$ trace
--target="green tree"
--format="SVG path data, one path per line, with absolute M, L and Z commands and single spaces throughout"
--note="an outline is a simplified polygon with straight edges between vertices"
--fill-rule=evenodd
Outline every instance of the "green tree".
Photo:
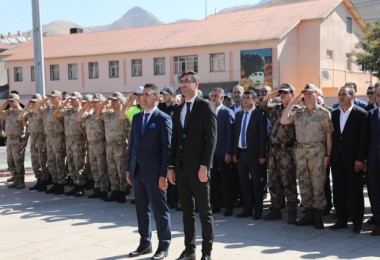
M 356 45 L 353 54 L 356 58 L 355 63 L 362 66 L 364 70 L 369 72 L 378 78 L 380 78 L 380 20 L 378 20 L 374 23 L 367 23 L 360 40 Z

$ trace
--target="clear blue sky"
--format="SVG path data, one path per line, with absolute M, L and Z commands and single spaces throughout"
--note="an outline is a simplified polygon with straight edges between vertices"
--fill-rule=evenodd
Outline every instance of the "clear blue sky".
M 189 1 L 171 0 L 40 0 L 40 9 L 41 23 L 46 24 L 56 20 L 65 20 L 73 22 L 83 27 L 109 24 L 118 19 L 129 10 L 134 7 L 138 6 L 151 13 L 164 23 L 169 23 L 181 19 L 203 19 L 205 16 L 205 0 L 193 0 Z M 19 31 L 23 32 L 32 29 L 32 21 L 31 0 L 1 0 L 0 29 L 0 33 L 5 34 L 9 32 L 15 33 Z M 224 8 L 242 5 L 251 5 L 259 3 L 261 0 L 207 0 L 207 6 L 208 14 L 212 14 Z

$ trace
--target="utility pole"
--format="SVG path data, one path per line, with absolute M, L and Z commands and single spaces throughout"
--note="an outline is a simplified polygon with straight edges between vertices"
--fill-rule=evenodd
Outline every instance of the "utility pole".
M 40 94 L 44 97 L 45 95 L 45 88 L 44 65 L 43 45 L 42 34 L 42 29 L 40 21 L 39 0 L 31 0 L 32 5 L 33 27 L 33 36 L 32 34 L 34 45 L 34 68 L 35 76 L 36 92 Z
M 207 0 L 205 0 L 205 19 L 207 19 Z

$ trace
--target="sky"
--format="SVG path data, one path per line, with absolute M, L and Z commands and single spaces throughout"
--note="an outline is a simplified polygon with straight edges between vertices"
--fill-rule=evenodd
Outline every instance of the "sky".
M 133 7 L 138 6 L 151 13 L 164 23 L 168 23 L 183 19 L 202 19 L 205 17 L 206 3 L 207 1 L 207 11 L 208 15 L 213 14 L 225 8 L 243 5 L 253 5 L 259 3 L 260 0 L 192 0 L 189 2 L 177 0 L 39 0 L 41 25 L 47 24 L 55 20 L 64 20 L 73 22 L 83 27 L 92 26 L 105 25 L 109 24 L 118 19 Z M 23 32 L 32 29 L 32 17 L 31 0 L 1 0 L 0 27 L 0 33 L 5 34 L 9 32 L 15 33 L 19 31 Z

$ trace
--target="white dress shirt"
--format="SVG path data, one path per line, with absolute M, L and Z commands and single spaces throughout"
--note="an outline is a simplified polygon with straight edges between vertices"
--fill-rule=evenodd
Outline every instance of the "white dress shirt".
M 219 111 L 223 104 L 222 104 L 216 108 L 215 111 L 216 116 L 217 116 Z
M 340 130 L 342 134 L 344 129 L 344 128 L 348 118 L 351 112 L 354 105 L 352 105 L 348 110 L 344 112 L 341 107 L 340 110 Z
M 184 107 L 183 105 L 182 110 L 180 114 L 180 119 L 182 126 L 183 127 L 184 127 L 184 123 L 186 115 L 187 109 L 187 104 L 185 104 L 189 102 L 191 103 L 190 107 L 190 111 L 191 113 L 194 103 L 195 99 L 197 96 L 196 94 L 193 98 L 188 101 L 185 101 L 184 103 Z
M 143 114 L 142 125 L 143 123 L 145 118 L 145 114 L 149 113 L 148 120 L 147 118 L 147 123 L 148 123 L 152 115 L 155 111 L 157 108 L 157 106 L 154 107 L 154 108 L 149 111 L 145 111 L 145 109 Z
M 243 147 L 242 145 L 242 141 L 241 134 L 243 126 L 245 115 L 246 110 L 243 110 L 243 115 L 241 123 L 241 127 L 239 135 L 239 148 L 246 148 L 248 147 Z M 247 115 L 246 116 L 247 116 L 245 129 L 245 133 L 247 134 L 247 130 L 250 120 L 250 116 L 251 118 L 252 113 L 255 109 L 255 105 L 251 110 L 249 110 Z M 247 138 L 245 139 L 246 141 L 246 145 L 247 143 Z

